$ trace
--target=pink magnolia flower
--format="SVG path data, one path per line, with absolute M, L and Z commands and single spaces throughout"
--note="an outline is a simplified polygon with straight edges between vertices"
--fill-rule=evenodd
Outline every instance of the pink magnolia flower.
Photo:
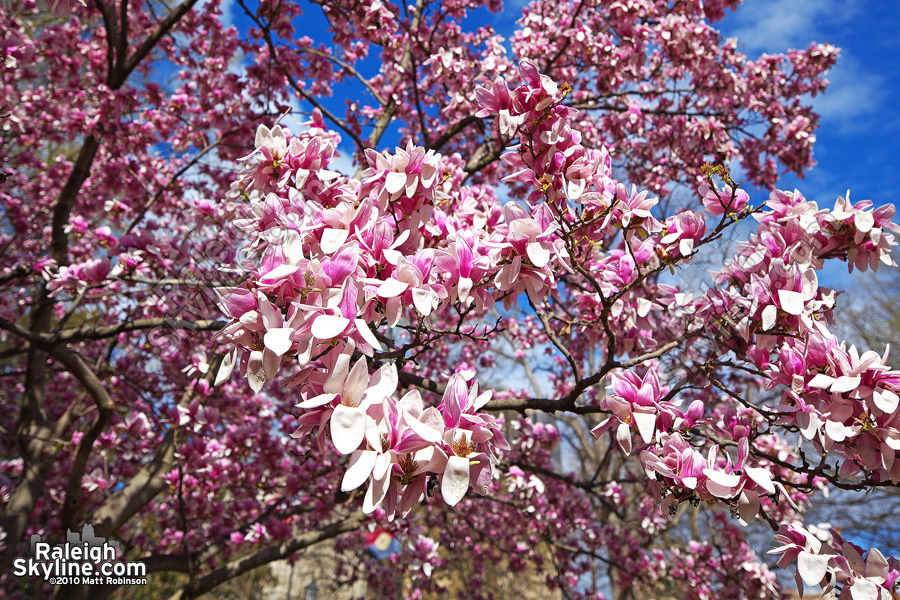
M 706 232 L 706 224 L 702 215 L 695 211 L 686 210 L 667 220 L 666 225 L 667 234 L 660 239 L 661 244 L 670 244 L 678 240 L 678 250 L 683 257 L 689 256 L 698 242 L 702 239 Z
M 716 188 L 711 188 L 705 184 L 700 186 L 699 190 L 704 208 L 711 215 L 716 216 L 724 214 L 735 214 L 740 213 L 746 208 L 749 203 L 749 194 L 741 188 L 734 189 L 730 186 L 725 185 L 721 191 Z

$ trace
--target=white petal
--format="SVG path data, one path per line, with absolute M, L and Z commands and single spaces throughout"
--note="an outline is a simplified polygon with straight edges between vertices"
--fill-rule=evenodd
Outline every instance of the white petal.
M 466 302 L 473 284 L 473 282 L 470 278 L 466 277 L 461 277 L 458 284 L 458 297 L 461 302 Z
M 797 559 L 798 572 L 805 583 L 810 586 L 818 586 L 826 574 L 830 557 L 826 555 L 821 555 L 813 554 L 805 551 L 801 551 Z
M 236 361 L 237 348 L 224 356 L 217 373 L 214 385 L 216 386 L 220 385 L 229 379 L 233 371 Z
M 385 190 L 392 195 L 400 191 L 406 186 L 407 180 L 407 173 L 390 172 L 387 175 L 385 183 Z
M 651 443 L 655 431 L 657 415 L 654 413 L 633 412 L 633 417 L 641 436 L 645 443 Z
M 638 316 L 642 318 L 647 316 L 652 308 L 653 304 L 649 299 L 641 297 L 637 301 L 637 312 Z
M 348 407 L 341 404 L 336 407 L 330 420 L 332 439 L 336 449 L 342 454 L 348 454 L 358 449 L 365 437 L 366 425 L 366 414 L 357 407 Z
M 863 579 L 857 579 L 853 578 L 850 590 L 852 600 L 879 600 L 880 594 L 877 586 L 873 582 Z
M 472 407 L 476 412 L 482 408 L 491 400 L 493 392 L 492 390 L 488 390 L 476 397 L 473 403 Z
M 280 357 L 292 347 L 293 343 L 291 339 L 293 328 L 276 328 L 267 331 L 264 337 L 264 346 Z
M 567 188 L 567 196 L 569 200 L 575 200 L 581 196 L 586 186 L 586 180 L 582 179 L 573 179 L 568 181 Z
M 339 335 L 345 330 L 350 321 L 349 319 L 343 317 L 332 315 L 323 315 L 318 316 L 313 323 L 311 331 L 314 337 L 323 340 L 330 340 Z
M 786 290 L 778 290 L 779 301 L 783 310 L 789 314 L 794 315 L 799 315 L 803 312 L 804 304 L 802 294 L 803 293 Z
M 425 289 L 415 288 L 412 291 L 413 303 L 416 309 L 424 316 L 428 316 L 433 311 L 433 306 L 434 292 Z
M 410 284 L 398 280 L 394 278 L 389 278 L 380 285 L 377 291 L 378 296 L 385 298 L 392 298 L 398 296 L 407 290 Z
M 809 386 L 814 388 L 821 389 L 826 389 L 834 383 L 835 379 L 831 377 L 824 374 L 818 373 L 808 384 Z
M 896 411 L 897 408 L 900 403 L 900 396 L 888 390 L 884 390 L 876 389 L 873 394 L 873 401 L 876 407 L 886 413 L 891 414 Z
M 774 494 L 776 490 L 769 473 L 767 469 L 754 467 L 744 467 L 744 471 L 761 489 L 770 494 Z
M 704 474 L 709 479 L 723 486 L 732 488 L 737 486 L 740 482 L 740 476 L 732 473 L 726 473 L 718 470 L 706 468 L 708 469 L 704 469 Z
M 762 313 L 762 330 L 767 331 L 772 328 L 775 324 L 777 319 L 777 308 L 773 305 L 767 305 L 764 309 Z
M 439 431 L 423 423 L 411 415 L 406 418 L 407 424 L 411 430 L 424 440 L 430 443 L 439 443 L 442 438 L 442 432 Z
M 868 212 L 857 212 L 854 216 L 854 222 L 858 230 L 865 233 L 870 231 L 873 227 L 875 222 L 873 214 Z
M 453 506 L 457 504 L 464 496 L 469 486 L 469 459 L 457 456 L 450 456 L 442 478 L 441 489 L 443 499 L 448 505 Z
M 281 245 L 287 264 L 295 267 L 304 257 L 302 239 L 298 233 L 292 230 L 286 231 Z
M 270 146 L 272 143 L 272 133 L 267 126 L 260 124 L 257 129 L 255 140 L 255 147 L 258 148 L 265 146 Z
M 357 488 L 367 480 L 371 474 L 375 464 L 378 453 L 373 450 L 367 450 L 363 451 L 357 451 L 352 454 L 348 468 L 344 475 L 341 486 L 341 491 L 349 491 Z
M 830 438 L 836 442 L 841 442 L 845 440 L 847 436 L 847 427 L 842 423 L 836 421 L 828 420 L 825 423 L 825 431 L 829 438 Z
M 548 264 L 551 254 L 550 250 L 544 246 L 544 244 L 540 242 L 532 242 L 526 245 L 526 251 L 529 259 L 536 268 L 543 268 Z
M 267 280 L 276 280 L 284 278 L 291 275 L 299 269 L 297 265 L 282 264 L 260 277 L 260 281 Z
M 616 438 L 625 455 L 630 455 L 632 448 L 632 438 L 629 425 L 624 423 L 620 423 L 616 430 Z
M 253 351 L 250 355 L 247 366 L 247 376 L 249 385 L 254 392 L 259 392 L 262 388 L 266 381 L 265 371 L 263 363 L 263 351 Z
M 329 228 L 324 230 L 321 238 L 320 247 L 323 253 L 330 255 L 339 249 L 347 239 L 349 235 L 349 231 L 344 229 L 333 229 Z
M 366 322 L 362 319 L 355 319 L 354 323 L 358 332 L 363 339 L 365 341 L 374 348 L 380 349 L 382 348 L 380 343 L 374 335 Z
M 831 385 L 830 390 L 833 393 L 845 393 L 856 389 L 861 384 L 861 377 L 857 376 L 841 376 Z
M 303 409 L 309 409 L 318 407 L 329 403 L 339 394 L 331 393 L 324 394 L 321 394 L 297 404 L 296 407 Z

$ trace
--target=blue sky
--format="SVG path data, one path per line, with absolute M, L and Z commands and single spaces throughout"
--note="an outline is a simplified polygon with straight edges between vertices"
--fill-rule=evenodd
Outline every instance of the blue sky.
M 818 164 L 803 181 L 786 175 L 780 188 L 799 188 L 808 198 L 830 207 L 835 197 L 850 188 L 852 200 L 872 199 L 876 204 L 898 203 L 897 178 L 900 148 L 900 86 L 896 74 L 900 67 L 900 35 L 897 31 L 897 23 L 900 18 L 900 4 L 894 0 L 751 0 L 728 16 L 721 27 L 725 34 L 737 37 L 748 56 L 777 52 L 792 47 L 806 47 L 810 41 L 828 42 L 842 49 L 838 64 L 828 75 L 831 85 L 825 94 L 811 100 L 821 118 L 815 151 Z

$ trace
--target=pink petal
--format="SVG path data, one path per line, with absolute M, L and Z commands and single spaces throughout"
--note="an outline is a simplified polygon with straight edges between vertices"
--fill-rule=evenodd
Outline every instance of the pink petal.
M 759 512 L 760 506 L 758 494 L 752 490 L 748 490 L 743 492 L 742 491 L 739 507 L 739 512 L 740 522 L 746 526 L 751 522 Z
M 411 482 L 406 488 L 401 499 L 400 508 L 401 516 L 405 517 L 415 506 L 418 502 L 425 490 L 426 476 L 420 476 Z

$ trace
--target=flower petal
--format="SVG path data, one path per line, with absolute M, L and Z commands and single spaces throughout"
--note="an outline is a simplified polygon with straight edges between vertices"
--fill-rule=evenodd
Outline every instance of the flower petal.
M 551 254 L 550 250 L 544 246 L 544 244 L 540 242 L 532 242 L 526 245 L 526 251 L 529 259 L 536 268 L 543 268 L 548 264 Z
M 311 331 L 314 337 L 323 340 L 330 340 L 336 337 L 342 333 L 350 323 L 349 319 L 340 316 L 323 314 L 318 316 L 313 323 Z
M 296 407 L 303 409 L 309 409 L 318 407 L 329 403 L 338 396 L 338 394 L 332 393 L 324 393 L 297 404 Z
M 378 296 L 385 298 L 392 298 L 398 296 L 407 290 L 409 286 L 409 284 L 390 277 L 380 285 L 377 291 Z
M 293 344 L 291 337 L 294 328 L 275 328 L 266 332 L 264 336 L 264 345 L 276 355 L 280 357 L 288 351 Z
M 422 439 L 430 443 L 440 443 L 443 433 L 423 423 L 417 419 L 407 414 L 406 422 L 410 429 Z
M 778 290 L 779 301 L 783 310 L 789 314 L 794 315 L 798 315 L 802 313 L 804 306 L 803 297 L 801 293 L 787 290 Z
M 234 368 L 236 361 L 237 349 L 235 349 L 224 356 L 217 373 L 214 385 L 216 386 L 220 385 L 226 381 L 229 380 Z
M 813 586 L 818 586 L 826 574 L 830 557 L 826 555 L 818 555 L 803 551 L 798 555 L 797 562 L 798 572 L 806 585 Z
M 407 180 L 407 175 L 405 172 L 401 173 L 397 172 L 388 172 L 385 182 L 385 190 L 392 195 L 400 191 L 406 186 Z
M 323 253 L 330 255 L 339 249 L 347 239 L 349 235 L 349 231 L 344 229 L 324 229 L 320 243 L 320 247 Z
M 448 458 L 447 466 L 443 474 L 441 485 L 442 496 L 447 505 L 454 506 L 464 497 L 469 485 L 469 459 L 457 456 L 452 456 Z
M 900 396 L 888 390 L 876 389 L 873 394 L 873 402 L 877 408 L 888 414 L 895 412 L 900 402 Z
M 637 426 L 637 428 L 644 442 L 648 444 L 652 442 L 655 431 L 657 417 L 656 413 L 633 412 L 633 418 Z
M 773 494 L 777 491 L 771 479 L 769 471 L 767 469 L 754 467 L 744 467 L 744 472 L 762 489 L 769 494 Z
M 341 404 L 335 407 L 331 420 L 331 428 L 332 440 L 336 449 L 342 454 L 349 454 L 358 449 L 365 437 L 366 423 L 366 414 L 357 407 L 349 407 Z
M 375 465 L 378 453 L 373 450 L 366 450 L 364 451 L 356 451 L 351 456 L 349 466 L 342 479 L 341 490 L 346 492 L 357 488 L 363 484 L 370 476 Z

